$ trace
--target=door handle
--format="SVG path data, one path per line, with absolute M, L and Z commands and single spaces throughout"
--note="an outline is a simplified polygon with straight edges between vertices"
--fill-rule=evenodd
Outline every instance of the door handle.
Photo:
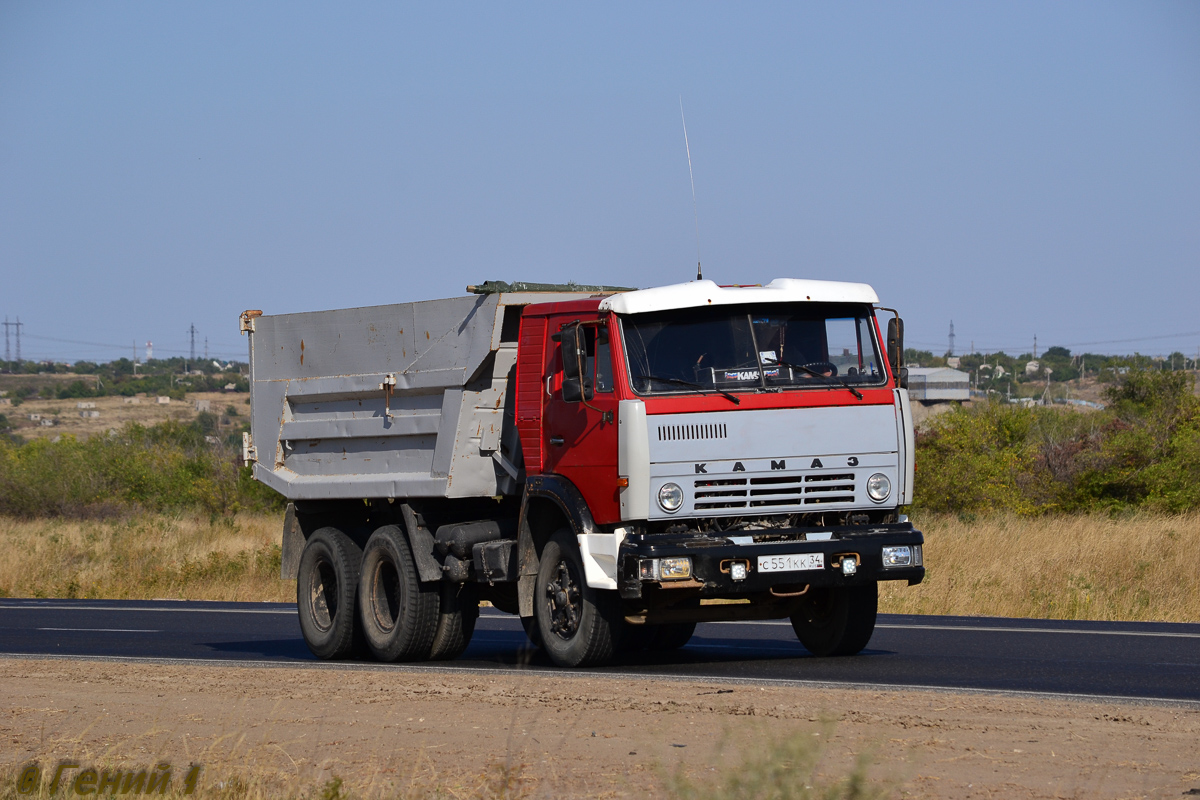
M 560 436 L 551 436 L 549 440 L 550 444 L 557 446 L 562 446 L 564 443 L 564 438 Z

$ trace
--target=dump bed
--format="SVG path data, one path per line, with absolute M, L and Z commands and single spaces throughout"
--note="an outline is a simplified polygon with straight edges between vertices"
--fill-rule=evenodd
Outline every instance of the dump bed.
M 531 303 L 569 300 L 588 296 L 588 292 L 504 292 L 402 304 L 269 316 L 243 315 L 242 327 L 250 339 L 251 432 L 245 451 L 257 478 L 292 500 L 344 498 L 485 497 L 517 492 L 522 481 L 520 446 L 512 420 L 512 398 L 508 388 L 515 369 L 521 308 Z

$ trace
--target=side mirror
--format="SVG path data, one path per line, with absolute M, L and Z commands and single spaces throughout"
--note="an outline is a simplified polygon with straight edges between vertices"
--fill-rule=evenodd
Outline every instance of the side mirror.
M 902 374 L 904 345 L 903 340 L 903 320 L 897 316 L 889 320 L 887 331 L 887 355 L 891 371 L 896 380 L 898 385 L 907 383 L 906 378 L 906 369 Z
M 591 396 L 591 386 L 584 386 L 584 377 L 587 354 L 585 334 L 582 325 L 575 324 L 562 329 L 560 337 L 564 376 L 562 388 L 563 401 L 573 403 L 589 400 Z

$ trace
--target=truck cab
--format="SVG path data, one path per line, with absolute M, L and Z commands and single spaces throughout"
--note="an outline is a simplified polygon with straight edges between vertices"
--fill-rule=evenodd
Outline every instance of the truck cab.
M 572 516 L 587 588 L 617 593 L 624 626 L 669 626 L 654 632 L 682 637 L 699 620 L 792 617 L 806 647 L 823 655 L 861 651 L 874 627 L 877 581 L 923 579 L 923 538 L 897 511 L 910 501 L 913 476 L 913 434 L 906 392 L 899 388 L 875 314 L 878 297 L 867 285 L 782 279 L 763 286 L 724 287 L 705 281 L 565 302 L 529 305 L 522 316 L 517 373 L 516 422 L 533 491 L 527 503 L 546 496 Z M 841 635 L 830 635 L 831 616 L 848 619 Z M 531 584 L 527 593 L 538 603 L 544 600 Z M 579 609 L 562 612 L 564 617 L 584 617 Z M 739 605 L 705 600 L 743 600 Z

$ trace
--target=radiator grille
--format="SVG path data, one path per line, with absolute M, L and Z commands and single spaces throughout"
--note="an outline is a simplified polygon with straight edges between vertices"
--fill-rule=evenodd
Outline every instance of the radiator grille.
M 855 474 L 851 473 L 717 479 L 699 479 L 694 482 L 694 509 L 701 510 L 778 507 L 796 507 L 825 504 L 852 504 L 855 500 Z
M 711 424 L 691 424 L 659 425 L 658 430 L 658 441 L 714 440 L 727 438 L 727 426 L 723 423 L 715 423 Z

